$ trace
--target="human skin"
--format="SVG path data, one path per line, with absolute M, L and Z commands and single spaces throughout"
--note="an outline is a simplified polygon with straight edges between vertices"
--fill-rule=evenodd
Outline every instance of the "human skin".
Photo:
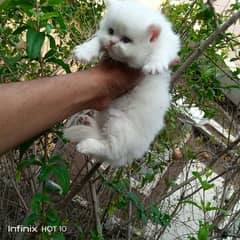
M 65 119 L 71 115 L 84 109 L 93 109 L 100 110 L 108 106 L 112 100 L 120 96 L 133 88 L 141 78 L 139 71 L 131 69 L 122 64 L 111 61 L 105 61 L 90 69 L 84 71 L 58 76 L 42 78 L 30 81 L 2 84 L 0 86 L 0 155 L 13 148 L 34 136 L 41 133 L 55 124 Z

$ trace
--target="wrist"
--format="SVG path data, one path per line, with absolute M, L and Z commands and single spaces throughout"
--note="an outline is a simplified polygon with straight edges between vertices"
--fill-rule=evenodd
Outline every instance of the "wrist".
M 84 71 L 73 73 L 72 77 L 71 75 L 72 81 L 72 108 L 74 113 L 84 109 L 97 108 L 98 102 L 99 104 L 106 95 L 106 90 L 105 89 L 106 87 L 104 83 L 104 79 L 106 78 L 105 74 L 99 69 L 95 67 Z

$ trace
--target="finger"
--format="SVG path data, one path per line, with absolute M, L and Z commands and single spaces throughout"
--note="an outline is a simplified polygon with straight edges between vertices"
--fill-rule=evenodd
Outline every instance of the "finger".
M 170 68 L 176 66 L 174 65 L 180 64 L 181 61 L 179 56 L 177 56 L 170 64 L 169 66 Z

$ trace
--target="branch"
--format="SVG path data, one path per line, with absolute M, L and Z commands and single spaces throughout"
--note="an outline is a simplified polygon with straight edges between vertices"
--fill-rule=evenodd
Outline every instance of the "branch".
M 228 173 L 230 173 L 228 172 L 234 170 L 238 171 L 240 168 L 240 166 L 232 166 L 234 167 L 230 167 L 220 173 L 216 176 L 209 180 L 208 179 L 208 183 L 214 182 L 217 179 Z M 186 196 L 182 199 L 180 200 L 185 200 L 190 198 L 202 189 L 204 188 L 202 186 L 198 188 L 191 193 Z
M 90 182 L 91 193 L 92 197 L 93 204 L 95 217 L 95 221 L 97 233 L 102 237 L 102 226 L 100 216 L 100 212 L 99 201 L 96 191 L 96 186 L 95 182 Z
M 12 184 L 18 196 L 20 201 L 22 204 L 22 205 L 26 212 L 30 211 L 29 210 L 29 209 L 24 199 L 24 198 L 21 193 L 18 186 L 17 185 L 12 174 L 12 170 L 11 172 L 12 169 L 8 166 L 10 165 L 6 164 L 6 169 L 8 177 L 9 177 Z M 7 163 L 7 158 L 5 155 L 4 158 L 6 158 L 6 162 L 5 160 L 4 163 Z
M 229 213 L 232 211 L 239 201 L 240 192 L 239 190 L 234 192 L 233 193 L 230 198 L 227 202 L 221 209 L 223 209 Z M 215 219 L 213 219 L 212 224 L 212 226 L 213 228 L 218 226 L 222 219 L 223 220 L 225 216 L 225 215 L 222 211 L 221 213 L 217 215 Z M 224 226 L 223 231 L 227 229 L 230 224 L 234 221 L 236 214 L 238 217 L 240 210 L 237 211 L 237 212 L 228 219 L 228 223 Z
M 128 218 L 129 222 L 128 227 L 127 240 L 131 240 L 132 238 L 132 221 L 131 223 L 132 215 L 132 203 L 133 202 L 129 201 L 128 212 Z M 129 186 L 129 192 L 132 192 L 131 176 L 131 168 L 128 169 Z
M 230 144 L 222 151 L 215 157 L 212 159 L 208 166 L 208 168 L 209 168 L 213 167 L 218 159 L 222 157 L 230 151 L 234 149 L 240 142 L 240 135 L 239 137 L 234 140 L 236 141 L 234 141 Z
M 181 66 L 172 76 L 172 83 L 174 83 L 186 70 L 202 53 L 204 51 L 209 47 L 209 45 L 213 43 L 216 38 L 217 37 L 224 32 L 233 24 L 240 18 L 240 11 L 238 11 L 223 24 L 214 32 L 194 51 L 192 53 L 187 59 Z
M 192 22 L 190 26 L 189 24 L 186 28 L 186 26 L 182 24 L 182 26 L 180 30 L 179 29 L 180 37 L 181 38 L 185 38 L 185 37 L 191 28 L 194 24 L 196 20 L 196 17 L 195 17 Z M 187 23 L 188 18 L 190 14 L 191 14 L 194 9 L 195 5 L 197 2 L 197 0 L 195 0 L 191 5 L 189 10 L 187 12 L 183 18 L 183 22 Z
M 208 165 L 207 169 L 212 168 L 214 164 L 215 164 L 218 159 L 222 157 L 230 151 L 234 149 L 240 142 L 240 137 L 238 137 L 238 138 L 222 151 L 212 159 Z M 159 202 L 170 196 L 172 194 L 184 186 L 188 184 L 189 184 L 197 178 L 194 175 L 187 180 L 183 182 L 175 187 L 170 191 L 165 194 L 158 200 Z M 204 175 L 206 173 L 206 169 L 205 169 L 199 173 L 201 174 L 199 175 Z
M 218 28 L 219 27 L 219 23 L 215 9 L 213 5 L 212 0 L 207 0 L 207 4 L 208 4 L 213 14 L 214 18 L 215 27 Z
M 203 55 L 204 56 L 216 66 L 214 67 L 217 67 L 224 75 L 230 79 L 235 83 L 238 85 L 239 83 L 239 81 L 231 76 L 228 72 L 223 69 L 223 67 L 222 67 L 218 64 L 210 57 L 206 54 L 204 52 Z
M 69 202 L 75 195 L 79 194 L 85 185 L 91 178 L 93 175 L 101 165 L 101 162 L 98 162 L 94 164 L 94 165 L 91 169 L 83 178 L 78 185 L 74 185 L 68 195 L 58 204 L 57 209 L 60 210 L 61 210 L 66 207 Z

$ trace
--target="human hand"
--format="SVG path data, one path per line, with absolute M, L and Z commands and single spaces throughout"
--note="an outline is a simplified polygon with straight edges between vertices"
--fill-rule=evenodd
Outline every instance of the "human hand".
M 144 75 L 141 71 L 136 69 L 130 68 L 126 65 L 116 61 L 109 59 L 105 59 L 93 68 L 91 70 L 97 74 L 96 78 L 98 87 L 97 88 L 98 92 L 97 93 L 97 97 L 91 102 L 92 108 L 97 110 L 101 110 L 107 107 L 112 101 L 112 100 L 125 94 L 132 89 L 140 82 Z M 180 60 L 178 56 L 170 63 L 169 67 L 171 68 L 178 64 L 179 64 Z
M 133 69 L 124 64 L 114 61 L 110 59 L 105 59 L 92 69 L 98 75 L 97 79 L 98 89 L 98 96 L 92 103 L 93 108 L 99 110 L 106 108 L 112 101 L 112 100 L 125 94 L 129 91 L 133 89 L 137 84 L 137 83 L 141 81 L 143 75 L 140 70 Z

